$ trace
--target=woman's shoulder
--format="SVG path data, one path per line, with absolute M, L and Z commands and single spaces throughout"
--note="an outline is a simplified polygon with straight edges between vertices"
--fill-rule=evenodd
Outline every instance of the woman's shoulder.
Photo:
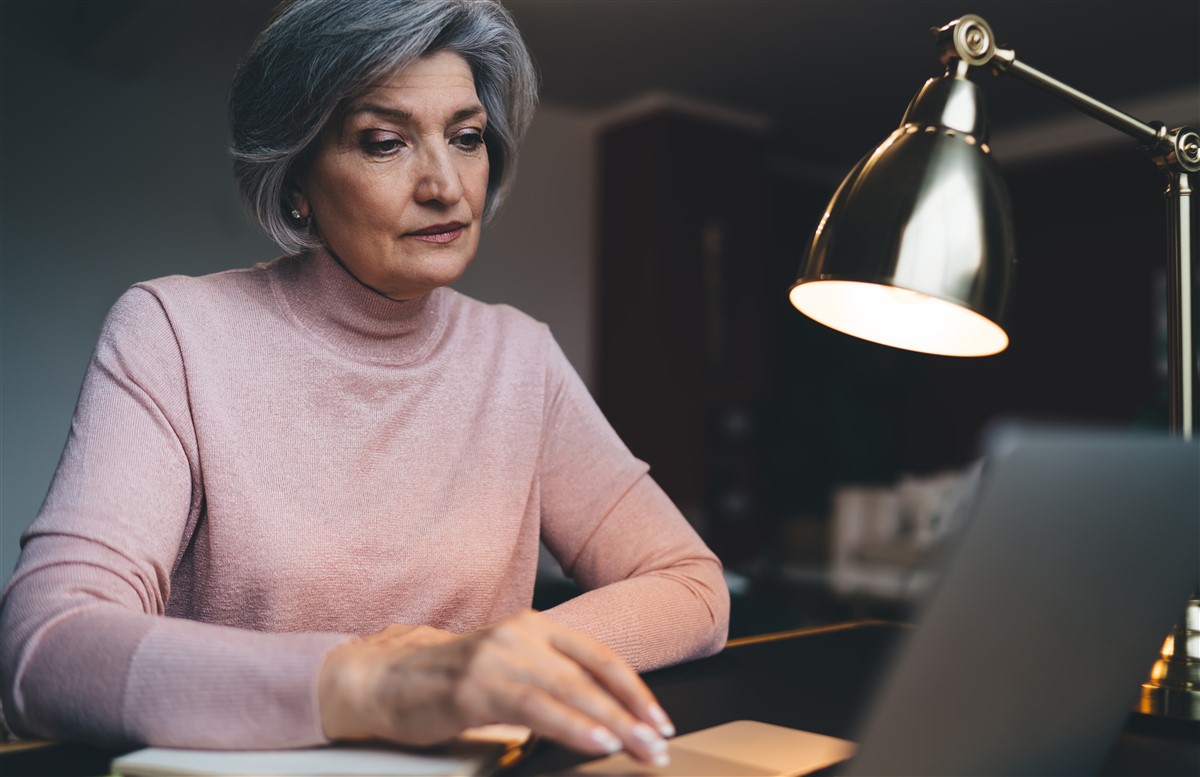
M 287 265 L 294 257 L 283 257 L 273 261 L 196 276 L 178 274 L 160 277 L 135 283 L 127 294 L 144 291 L 164 304 L 179 305 L 198 305 L 211 309 L 212 304 L 224 301 L 243 301 L 247 297 L 257 297 L 269 291 L 269 274 L 286 270 Z
M 221 327 L 221 322 L 254 322 L 262 319 L 261 311 L 267 310 L 271 293 L 267 273 L 273 263 L 197 276 L 170 275 L 134 283 L 121 294 L 110 308 L 101 331 L 101 340 L 116 343 L 135 344 L 164 339 L 178 339 L 184 331 L 213 332 Z
M 129 287 L 116 302 L 109 314 L 109 318 L 162 318 L 176 326 L 188 321 L 205 322 L 210 326 L 218 321 L 257 319 L 271 307 L 272 291 L 269 277 L 281 260 L 196 276 L 177 274 L 140 281 Z

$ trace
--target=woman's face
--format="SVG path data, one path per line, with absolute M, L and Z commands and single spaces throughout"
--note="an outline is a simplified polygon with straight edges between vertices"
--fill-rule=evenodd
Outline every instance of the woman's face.
M 482 139 L 487 117 L 477 96 L 470 66 L 454 52 L 438 52 L 420 59 L 378 83 L 348 105 L 341 122 L 328 128 L 307 168 L 291 191 L 292 201 L 303 217 L 311 219 L 328 249 L 360 282 L 397 301 L 414 298 L 458 280 L 477 251 L 490 164 Z

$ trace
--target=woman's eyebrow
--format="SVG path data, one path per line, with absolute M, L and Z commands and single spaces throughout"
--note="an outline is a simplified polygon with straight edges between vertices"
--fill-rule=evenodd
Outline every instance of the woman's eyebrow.
M 372 114 L 391 119 L 399 123 L 407 123 L 411 121 L 412 117 L 411 113 L 401 109 L 391 108 L 375 104 L 367 103 L 352 106 L 346 115 L 350 117 L 362 114 Z
M 451 118 L 451 124 L 468 119 L 478 117 L 482 117 L 486 119 L 486 111 L 482 105 L 478 104 L 463 108 L 455 112 Z
M 347 113 L 347 117 L 367 113 L 381 116 L 392 120 L 398 123 L 410 123 L 414 117 L 410 111 L 371 103 L 363 103 L 352 107 Z M 449 123 L 454 123 L 478 116 L 486 116 L 486 111 L 482 105 L 478 104 L 458 109 L 450 118 Z

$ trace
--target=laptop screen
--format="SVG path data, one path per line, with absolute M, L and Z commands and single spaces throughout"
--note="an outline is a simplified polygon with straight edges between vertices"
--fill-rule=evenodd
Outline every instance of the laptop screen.
M 1163 437 L 1094 432 L 1064 433 L 1009 430 L 993 438 L 976 506 L 918 620 L 918 626 L 899 654 L 857 738 L 862 748 L 846 770 L 851 774 L 1070 774 L 1095 772 L 1132 707 L 1175 617 L 1180 616 L 1200 572 L 1200 446 Z

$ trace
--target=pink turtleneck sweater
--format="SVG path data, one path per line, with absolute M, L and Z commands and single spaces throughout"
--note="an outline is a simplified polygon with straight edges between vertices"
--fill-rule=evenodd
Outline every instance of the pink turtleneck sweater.
M 718 562 L 609 426 L 545 327 L 507 306 L 484 305 L 445 288 L 408 303 L 388 300 L 360 284 L 324 252 L 198 278 L 170 277 L 136 285 L 120 298 L 108 316 L 86 377 L 64 454 L 41 512 L 23 538 L 23 552 L 0 609 L 0 665 L 7 721 L 24 734 L 103 743 L 234 748 L 277 748 L 323 743 L 315 685 L 322 658 L 336 643 L 398 622 L 467 632 L 530 606 L 540 539 L 587 592 L 546 615 L 600 639 L 641 670 L 716 652 L 725 639 L 729 602 Z

